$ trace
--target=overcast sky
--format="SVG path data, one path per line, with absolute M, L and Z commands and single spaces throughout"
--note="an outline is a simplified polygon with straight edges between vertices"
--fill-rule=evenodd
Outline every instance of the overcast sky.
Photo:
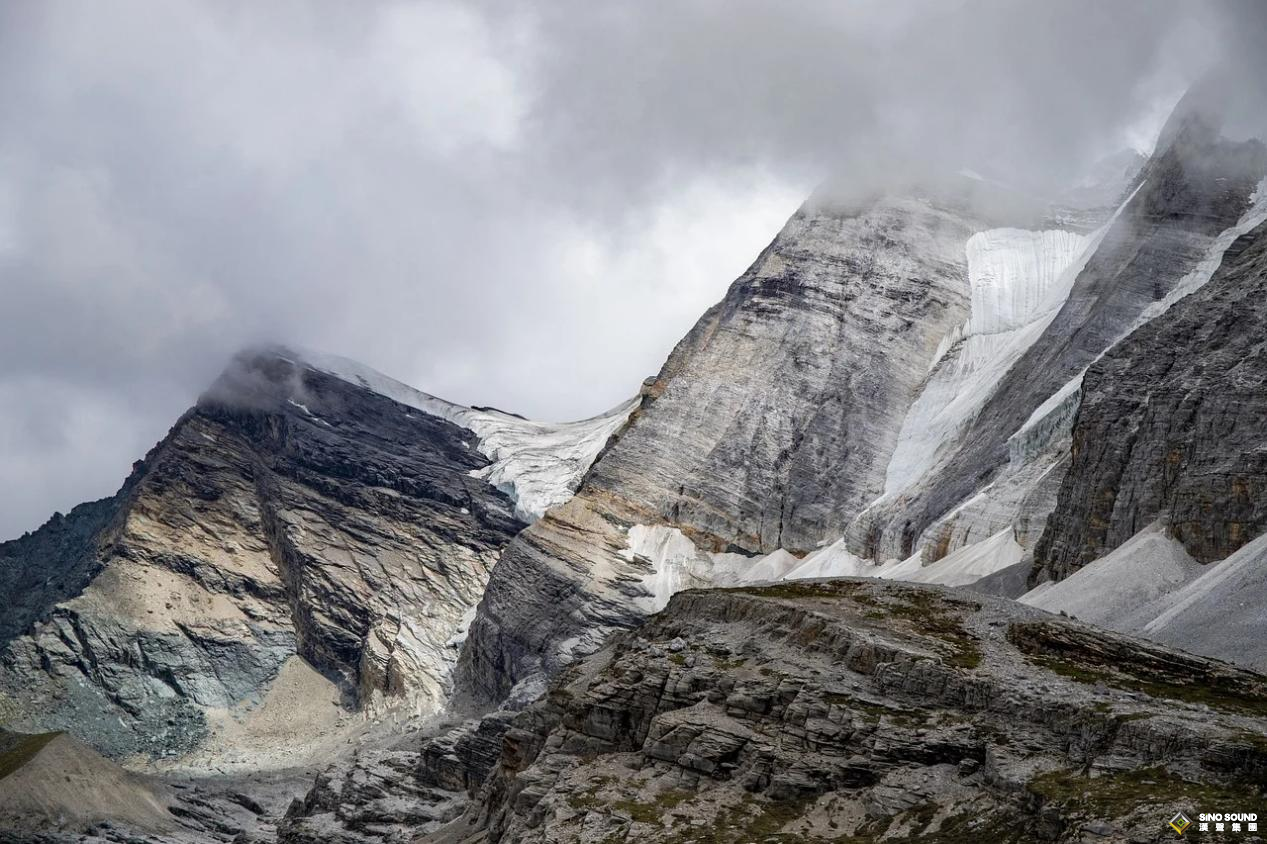
M 0 9 L 0 540 L 37 526 L 55 510 L 109 494 L 240 346 L 274 339 L 350 356 L 437 395 L 555 420 L 592 415 L 630 395 L 827 172 L 877 174 L 912 167 L 993 169 L 1032 182 L 1060 182 L 1102 154 L 1150 144 L 1167 109 L 1237 27 L 1225 8 L 1164 0 L 1059 2 L 645 0 L 502 2 L 58 2 L 10 0 Z

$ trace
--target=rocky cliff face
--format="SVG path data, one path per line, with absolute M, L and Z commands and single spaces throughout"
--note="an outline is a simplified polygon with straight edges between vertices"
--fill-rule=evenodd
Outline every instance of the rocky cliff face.
M 395 706 L 422 713 L 439 707 L 454 649 L 447 645 L 475 603 L 502 546 L 523 526 L 506 496 L 472 473 L 489 466 L 470 431 L 276 354 L 241 357 L 141 463 L 117 497 L 75 511 L 26 538 L 2 547 L 8 603 L 25 607 L 25 615 L 7 624 L 0 678 L 10 723 L 32 730 L 68 729 L 114 757 L 175 757 L 213 749 L 219 763 L 239 752 L 248 756 L 273 743 L 288 754 L 337 724 L 349 709 Z
M 933 559 L 955 545 L 956 537 L 976 525 L 978 539 L 1016 521 L 1018 515 L 1037 515 L 1024 499 L 1035 494 L 1049 501 L 1065 471 L 1066 435 L 1077 405 L 1082 372 L 1115 343 L 1207 279 L 1231 240 L 1227 236 L 1253 212 L 1256 190 L 1267 169 L 1267 152 L 1259 141 L 1230 141 L 1221 136 L 1217 122 L 1194 101 L 1178 107 L 1154 156 L 1140 173 L 1138 187 L 1091 244 L 1053 317 L 999 378 L 928 472 L 902 489 L 892 489 L 849 527 L 850 545 L 858 552 L 881 559 L 906 557 L 923 546 Z M 1042 487 L 1017 475 L 1025 471 L 1044 480 Z M 968 508 L 955 509 L 984 493 Z
M 856 579 L 752 589 L 680 592 L 663 612 L 566 671 L 544 699 L 517 717 L 504 741 L 500 765 L 467 815 L 422 840 L 429 842 L 580 842 L 584 841 L 741 842 L 794 838 L 804 841 L 1152 841 L 1178 809 L 1193 817 L 1218 805 L 1251 805 L 1267 771 L 1267 722 L 1262 719 L 1267 690 L 1262 676 L 1086 627 L 997 599 L 970 598 L 944 589 Z
M 459 688 L 477 702 L 499 701 L 519 682 L 557 668 L 574 651 L 583 652 L 612 628 L 626 625 L 656 606 L 646 581 L 658 574 L 645 562 L 627 554 L 629 528 L 638 524 L 676 526 L 703 549 L 752 553 L 787 548 L 802 554 L 839 535 L 857 510 L 883 490 L 886 470 L 904 416 L 946 333 L 966 319 L 969 305 L 964 244 L 972 232 L 987 225 L 955 201 L 896 197 L 852 205 L 824 200 L 811 201 L 676 348 L 659 375 L 645 386 L 641 407 L 587 476 L 577 497 L 533 525 L 508 548 L 481 605 L 461 660 Z
M 1220 269 L 1206 286 L 1127 338 L 1089 368 L 1073 437 L 1072 466 L 1036 554 L 1037 579 L 1059 579 L 1112 550 L 1159 517 L 1194 559 L 1206 563 L 1226 557 L 1267 528 L 1261 493 L 1267 481 L 1267 469 L 1261 441 L 1267 368 L 1264 359 L 1264 297 L 1267 293 L 1267 223 L 1238 238 L 1226 252 Z

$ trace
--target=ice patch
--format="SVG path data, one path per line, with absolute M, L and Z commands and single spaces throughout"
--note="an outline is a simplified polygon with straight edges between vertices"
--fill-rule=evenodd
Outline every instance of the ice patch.
M 1235 240 L 1267 221 L 1267 178 L 1259 184 L 1250 199 L 1250 206 L 1235 225 L 1223 231 L 1216 237 L 1203 257 L 1163 298 L 1151 304 L 1097 356 L 1096 361 L 1116 344 L 1136 330 L 1164 313 L 1177 302 L 1207 284 L 1222 262 L 1225 253 Z M 1060 427 L 1071 423 L 1080 403 L 1080 390 L 1086 372 L 1085 368 L 1036 409 L 1027 420 L 1009 439 L 1009 456 L 1013 463 L 1025 459 Z
M 800 559 L 782 548 L 765 555 L 750 556 L 733 553 L 714 553 L 699 549 L 676 527 L 636 525 L 628 530 L 628 546 L 617 553 L 626 561 L 642 569 L 638 579 L 646 594 L 635 602 L 644 613 L 660 612 L 676 592 L 692 588 L 720 588 L 803 579 L 850 577 L 872 577 L 955 586 L 966 584 L 1020 561 L 1021 551 L 1009 529 L 957 551 L 930 566 L 922 566 L 918 552 L 907 559 L 878 564 L 850 553 L 843 538 Z
M 1223 231 L 1214 241 L 1201 261 L 1175 285 L 1165 297 L 1151 304 L 1145 309 L 1126 333 L 1130 332 L 1164 313 L 1179 300 L 1204 286 L 1218 269 L 1227 250 L 1235 240 L 1267 221 L 1267 178 L 1263 178 L 1250 199 L 1250 206 L 1235 225 Z
M 478 450 L 491 461 L 490 466 L 471 472 L 506 493 L 515 503 L 517 514 L 529 522 L 542 516 L 550 508 L 571 499 L 582 478 L 612 435 L 622 427 L 639 401 L 635 398 L 599 416 L 575 422 L 554 424 L 536 422 L 492 409 L 475 409 L 451 403 L 420 391 L 354 361 L 336 356 L 306 351 L 301 353 L 290 352 L 310 367 L 468 429 L 478 437 Z
M 765 556 L 749 556 L 733 553 L 714 553 L 701 550 L 677 528 L 661 525 L 652 526 L 636 525 L 628 530 L 628 547 L 619 553 L 627 562 L 645 565 L 647 569 L 640 579 L 647 596 L 637 600 L 639 608 L 648 613 L 657 612 L 665 607 L 673 594 L 691 588 L 727 587 L 778 580 L 802 561 L 781 548 Z
M 969 321 L 941 341 L 930 376 L 906 416 L 886 474 L 885 496 L 895 495 L 924 475 L 980 410 L 1008 370 L 1040 336 L 1058 312 L 1099 237 L 1060 230 L 1034 231 L 1006 228 L 976 233 L 966 243 L 971 305 Z
M 328 427 L 332 427 L 329 422 L 314 414 L 307 406 L 292 399 L 287 399 L 287 402 L 301 411 L 310 418 L 319 423 L 327 426 Z

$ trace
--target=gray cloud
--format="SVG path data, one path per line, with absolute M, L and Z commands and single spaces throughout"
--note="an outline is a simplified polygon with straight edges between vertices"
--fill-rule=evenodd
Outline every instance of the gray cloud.
M 109 492 L 243 344 L 275 340 L 346 354 L 449 399 L 503 407 L 546 419 L 599 412 L 631 393 L 822 176 L 970 167 L 1040 184 L 1063 180 L 1099 156 L 1149 139 L 1180 91 L 1237 37 L 1253 48 L 1234 7 L 1174 2 L 758 2 L 746 0 L 389 3 L 32 2 L 0 6 L 0 470 L 4 475 L 0 538 L 33 527 L 53 511 Z

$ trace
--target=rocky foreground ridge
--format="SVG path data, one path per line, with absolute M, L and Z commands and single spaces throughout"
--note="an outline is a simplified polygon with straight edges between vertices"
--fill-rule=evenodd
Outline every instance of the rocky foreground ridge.
M 239 359 L 141 463 L 117 497 L 73 512 L 44 530 L 0 549 L 6 570 L 28 578 L 38 571 L 46 583 L 7 596 L 36 620 L 25 630 L 12 630 L 0 655 L 0 685 L 11 728 L 31 732 L 71 728 L 112 757 L 177 758 L 211 747 L 219 755 L 259 750 L 259 742 L 283 745 L 302 736 L 274 732 L 266 716 L 268 693 L 304 706 L 311 736 L 334 726 L 347 711 L 398 701 L 425 712 L 438 708 L 451 649 L 445 646 L 479 596 L 502 545 L 522 527 L 507 496 L 469 474 L 489 463 L 470 443 L 467 431 L 274 354 Z M 64 555 L 42 553 L 53 533 L 71 535 Z
M 420 840 L 437 844 L 500 842 L 1009 841 L 1157 841 L 1174 812 L 1253 810 L 1267 785 L 1267 677 L 1101 631 L 1008 602 L 935 587 L 849 579 L 678 593 L 665 610 L 635 630 L 616 634 L 599 652 L 570 666 L 542 700 L 513 719 L 491 779 L 463 817 Z

